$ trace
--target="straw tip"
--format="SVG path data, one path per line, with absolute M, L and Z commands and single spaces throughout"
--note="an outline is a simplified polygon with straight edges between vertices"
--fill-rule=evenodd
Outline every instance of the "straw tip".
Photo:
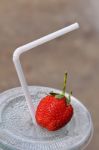
M 80 26 L 78 22 L 75 23 L 75 24 L 78 29 Z

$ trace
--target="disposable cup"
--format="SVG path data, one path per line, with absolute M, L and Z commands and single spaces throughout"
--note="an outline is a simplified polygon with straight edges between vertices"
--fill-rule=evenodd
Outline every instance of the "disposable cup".
M 71 102 L 73 106 L 74 110 L 74 114 L 72 120 L 64 127 L 56 131 L 52 132 L 40 127 L 39 125 L 33 124 L 25 98 L 21 87 L 11 89 L 0 94 L 0 150 L 81 150 L 85 148 L 89 143 L 91 139 L 93 132 L 93 126 L 90 114 L 83 104 L 78 100 L 72 96 L 71 98 Z M 42 98 L 51 91 L 58 92 L 60 93 L 60 90 L 58 90 L 46 87 L 34 86 L 30 86 L 32 87 L 28 87 L 30 93 L 32 97 L 33 103 L 35 108 L 35 110 L 41 98 Z M 68 95 L 67 92 L 66 95 Z

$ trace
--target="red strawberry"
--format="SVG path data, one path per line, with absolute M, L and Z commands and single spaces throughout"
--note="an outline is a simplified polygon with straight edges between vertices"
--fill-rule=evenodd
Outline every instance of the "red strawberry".
M 65 73 L 64 81 L 64 85 L 63 92 L 60 94 L 55 93 L 51 92 L 50 95 L 47 96 L 42 99 L 39 104 L 37 108 L 36 115 L 36 119 L 37 123 L 43 127 L 49 129 L 47 130 L 53 131 L 57 130 L 64 126 L 71 120 L 73 113 L 73 108 L 71 104 L 70 103 L 71 98 L 69 94 L 69 96 L 68 99 L 65 95 L 66 86 L 67 74 L 68 73 Z

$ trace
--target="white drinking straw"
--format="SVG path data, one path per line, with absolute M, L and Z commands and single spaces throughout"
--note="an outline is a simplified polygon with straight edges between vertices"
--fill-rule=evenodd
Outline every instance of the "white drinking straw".
M 32 118 L 33 123 L 36 124 L 35 117 L 35 110 L 32 102 L 32 98 L 28 89 L 28 86 L 24 75 L 20 61 L 20 59 L 19 58 L 22 53 L 27 51 L 33 48 L 43 44 L 54 39 L 59 37 L 67 33 L 79 28 L 79 24 L 77 23 L 75 23 L 69 26 L 64 28 L 52 33 L 40 38 L 41 39 L 38 39 L 34 41 L 20 47 L 16 49 L 13 55 L 13 61 L 18 75 L 21 85 L 23 89 L 23 90 L 26 100 L 29 110 L 30 114 Z

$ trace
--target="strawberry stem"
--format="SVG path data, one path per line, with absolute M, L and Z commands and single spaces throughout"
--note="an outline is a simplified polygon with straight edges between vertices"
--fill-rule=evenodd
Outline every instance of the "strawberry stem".
M 67 73 L 65 73 L 64 78 L 64 84 L 62 92 L 62 95 L 66 96 L 65 95 L 66 89 L 67 77 Z
M 71 100 L 72 91 L 71 91 L 67 99 L 67 103 L 70 104 Z
M 65 73 L 64 76 L 64 82 L 63 89 L 61 94 L 56 93 L 52 91 L 51 93 L 50 91 L 50 95 L 55 96 L 55 98 L 59 99 L 63 99 L 61 98 L 65 97 L 66 88 L 67 78 L 67 73 Z M 71 100 L 72 91 L 71 91 L 67 99 L 67 96 L 66 99 L 67 104 L 70 104 Z

